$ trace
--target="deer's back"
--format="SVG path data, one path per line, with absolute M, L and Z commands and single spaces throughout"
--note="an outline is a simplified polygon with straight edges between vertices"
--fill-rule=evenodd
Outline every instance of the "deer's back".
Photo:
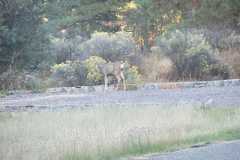
M 98 67 L 101 73 L 102 72 L 104 74 L 117 74 L 122 70 L 120 69 L 121 63 L 119 62 L 113 62 L 115 63 L 110 62 L 105 64 L 100 64 Z

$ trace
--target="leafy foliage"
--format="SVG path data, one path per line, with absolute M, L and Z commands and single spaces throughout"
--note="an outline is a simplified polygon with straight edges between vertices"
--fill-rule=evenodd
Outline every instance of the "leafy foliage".
M 35 69 L 38 63 L 48 57 L 47 50 L 44 53 L 43 50 L 47 48 L 48 41 L 46 37 L 45 33 L 40 27 L 42 23 L 40 18 L 42 14 L 43 10 L 42 1 L 34 1 L 24 0 L 20 1 L 14 0 L 4 0 L 6 1 L 1 1 L 0 6 L 0 40 L 1 56 L 0 54 L 1 61 L 1 65 L 3 65 L 3 70 L 10 69 L 16 69 L 16 67 L 21 68 L 28 68 Z
M 137 86 L 141 85 L 143 81 L 142 82 L 142 78 L 139 72 L 139 70 L 137 66 L 131 66 L 127 68 L 126 68 L 124 73 L 126 78 L 127 89 L 132 90 L 132 89 L 136 89 L 137 87 Z
M 99 64 L 102 64 L 107 62 L 102 58 L 97 56 L 92 56 L 90 57 L 83 62 L 85 67 L 86 67 L 87 71 L 87 75 L 86 80 L 87 78 L 87 84 L 90 85 L 98 84 L 103 81 L 103 76 L 97 68 L 96 66 Z
M 75 59 L 74 58 L 74 55 L 78 53 L 79 51 L 79 46 L 84 40 L 84 38 L 80 36 L 77 36 L 68 38 L 62 37 L 51 37 L 51 50 L 52 54 L 55 58 L 56 63 L 60 63 Z
M 0 90 L 11 90 L 24 89 L 28 89 L 33 91 L 36 92 L 43 91 L 41 90 L 45 89 L 45 85 L 43 81 L 38 77 L 32 74 L 32 75 L 28 73 L 22 73 L 10 71 L 8 71 L 1 74 L 0 79 Z
M 227 1 L 223 0 L 213 0 L 215 1 L 209 0 L 201 0 L 201 4 L 199 8 L 197 9 L 196 10 L 194 22 L 195 24 L 200 25 L 198 24 L 204 25 L 208 27 L 215 28 L 225 28 L 223 27 L 231 28 L 239 30 L 239 27 L 238 27 L 240 20 L 239 18 L 240 14 L 240 1 L 236 0 L 231 0 Z
M 182 31 L 176 30 L 178 31 L 168 33 L 168 34 L 163 37 L 159 37 L 157 40 L 156 44 L 160 47 L 162 53 L 171 58 L 174 63 L 176 67 L 179 78 L 185 79 L 187 78 L 188 79 L 193 77 L 198 79 L 202 79 L 206 78 L 206 75 L 210 74 L 211 65 L 217 63 L 217 61 L 212 48 L 208 43 L 202 34 L 192 32 L 188 32 L 184 34 Z
M 77 28 L 83 32 L 85 32 L 88 36 L 95 31 L 100 31 L 115 32 L 119 30 L 119 25 L 108 25 L 109 22 L 113 22 L 117 20 L 117 16 L 118 8 L 124 5 L 128 0 L 90 0 L 92 1 L 86 0 L 67 0 L 69 1 L 61 0 L 58 1 L 46 1 L 46 12 L 50 21 L 47 27 L 56 26 L 52 30 L 56 32 L 59 28 L 64 29 L 68 29 Z
M 127 11 L 123 13 L 123 14 L 128 25 L 126 26 L 126 30 L 133 32 L 135 38 L 138 43 L 141 47 L 142 51 L 150 49 L 150 48 L 153 44 L 155 37 L 165 32 L 167 28 L 171 26 L 175 26 L 181 22 L 182 20 L 182 11 L 180 7 L 178 2 L 174 0 L 164 1 L 166 0 L 137 0 L 135 1 L 134 1 L 137 7 L 133 9 Z M 181 4 L 185 4 L 185 0 L 184 2 L 183 0 Z
M 68 61 L 65 63 L 55 64 L 52 68 L 52 83 L 56 83 L 58 87 L 59 86 L 77 86 L 85 84 L 85 82 L 87 74 L 85 66 L 80 62 L 78 61 Z

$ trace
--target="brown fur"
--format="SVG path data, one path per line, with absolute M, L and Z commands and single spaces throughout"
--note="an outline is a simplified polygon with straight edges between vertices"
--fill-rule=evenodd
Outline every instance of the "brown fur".
M 122 80 L 123 84 L 124 90 L 126 90 L 126 86 L 125 77 L 123 72 L 125 63 L 121 61 L 122 62 L 116 61 L 118 62 L 110 62 L 103 64 L 99 64 L 97 67 L 99 70 L 104 76 L 105 86 L 105 90 L 107 89 L 108 83 L 108 77 L 109 75 L 113 75 L 117 80 L 117 85 L 116 89 L 119 89 L 119 86 Z

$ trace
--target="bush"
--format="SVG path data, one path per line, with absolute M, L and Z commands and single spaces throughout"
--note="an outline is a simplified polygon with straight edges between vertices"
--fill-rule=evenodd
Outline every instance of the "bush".
M 220 61 L 222 61 L 220 62 L 229 68 L 227 69 L 231 72 L 230 73 L 231 78 L 240 78 L 240 62 L 239 64 L 240 58 L 240 48 L 229 48 L 227 49 L 221 50 L 218 55 L 219 62 Z
M 5 97 L 7 94 L 7 92 L 3 90 L 0 90 L 0 98 Z
M 31 90 L 35 92 L 38 92 L 43 90 L 46 88 L 44 84 L 43 80 L 32 74 L 21 72 L 23 73 L 18 72 L 8 71 L 6 72 L 4 72 L 0 77 L 0 90 L 15 90 L 24 89 Z
M 75 36 L 74 38 L 63 38 L 51 37 L 51 50 L 56 60 L 56 63 L 60 63 L 65 62 L 68 60 L 72 60 L 74 55 L 75 54 L 79 52 L 79 46 L 83 41 L 84 40 L 83 37 L 79 36 Z
M 103 84 L 104 82 L 104 78 L 102 73 L 98 70 L 96 66 L 99 64 L 103 64 L 107 62 L 102 58 L 97 56 L 92 56 L 83 62 L 85 66 L 87 69 L 87 83 L 85 84 L 90 85 Z M 141 76 L 138 70 L 138 67 L 136 66 L 131 66 L 128 64 L 126 64 L 126 66 L 124 69 L 124 73 L 126 78 L 126 82 L 128 85 L 127 89 L 134 89 L 139 85 L 142 83 Z
M 87 74 L 85 66 L 80 62 L 78 61 L 68 61 L 65 63 L 56 64 L 52 67 L 51 72 L 52 70 L 52 77 L 51 75 L 52 80 L 50 80 L 51 84 L 55 82 L 55 86 L 65 86 L 69 87 L 73 86 L 84 85 L 85 83 L 86 78 L 86 74 Z
M 209 71 L 211 75 L 211 79 L 215 80 L 222 79 L 228 79 L 231 75 L 231 71 L 228 65 L 222 64 L 213 64 L 212 66 L 211 64 Z
M 129 33 L 123 32 L 118 32 L 113 34 L 102 32 L 97 32 L 93 34 L 92 33 L 92 38 L 85 42 L 80 45 L 80 52 L 79 57 L 84 59 L 89 57 L 90 56 L 98 56 L 102 57 L 107 60 L 114 61 L 121 59 L 121 58 L 134 52 L 135 50 L 135 45 L 134 41 Z
M 137 86 L 141 85 L 143 81 L 142 80 L 141 76 L 139 72 L 139 70 L 137 66 L 131 66 L 126 68 L 125 67 L 124 75 L 125 73 L 127 88 L 128 90 L 137 89 Z
M 34 92 L 39 92 L 44 91 L 47 87 L 42 79 L 38 78 L 37 76 L 31 75 L 27 74 L 29 75 L 25 75 L 24 82 L 24 89 L 31 90 Z
M 174 76 L 175 71 L 175 67 L 171 59 L 165 56 L 158 55 L 154 54 L 149 54 L 149 55 L 143 58 L 143 60 L 142 65 L 141 65 L 144 76 L 144 78 L 148 81 L 152 81 L 150 82 L 157 81 L 165 81 L 172 80 L 172 79 Z
M 10 90 L 23 89 L 25 88 L 24 83 L 25 75 L 15 71 L 7 71 L 3 73 L 0 76 L 0 89 L 3 90 Z
M 39 64 L 38 67 L 37 73 L 40 78 L 43 79 L 48 79 L 51 74 L 51 68 L 53 64 L 52 64 L 48 62 L 43 62 Z
M 96 56 L 92 56 L 90 57 L 83 62 L 83 63 L 87 70 L 86 83 L 88 85 L 92 85 L 99 84 L 103 82 L 103 76 L 97 68 L 96 66 L 99 64 L 107 63 L 106 62 L 103 58 Z
M 235 33 L 236 32 L 231 32 L 231 34 L 227 35 L 229 36 L 223 38 L 218 41 L 220 41 L 219 44 L 219 48 L 223 49 L 227 49 L 238 48 L 240 45 L 240 35 Z
M 171 59 L 176 67 L 177 73 L 177 77 L 180 79 L 207 79 L 211 73 L 211 65 L 215 65 L 219 63 L 211 46 L 206 40 L 202 34 L 195 32 L 188 32 L 184 33 L 178 30 L 177 31 L 168 33 L 164 36 L 158 37 L 156 41 L 156 43 L 159 48 L 161 54 L 163 54 Z

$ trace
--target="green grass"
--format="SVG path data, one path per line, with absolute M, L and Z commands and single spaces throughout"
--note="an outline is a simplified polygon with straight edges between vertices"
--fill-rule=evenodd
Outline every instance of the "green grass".
M 172 140 L 166 141 L 162 141 L 158 143 L 148 144 L 137 143 L 130 146 L 126 146 L 126 148 L 120 151 L 118 150 L 114 150 L 110 152 L 103 152 L 98 154 L 100 155 L 94 155 L 90 156 L 89 154 L 80 154 L 76 152 L 77 153 L 66 154 L 64 158 L 66 160 L 93 160 L 91 159 L 108 160 L 117 159 L 126 160 L 130 158 L 130 156 L 132 160 L 134 155 L 136 158 L 137 156 L 146 155 L 159 154 L 163 152 L 169 152 L 191 147 L 198 147 L 202 146 L 219 141 L 228 141 L 233 140 L 240 139 L 240 129 L 233 129 L 231 130 L 219 132 L 215 134 L 210 134 L 202 136 L 198 136 L 180 140 L 170 141 Z
M 218 108 L 204 109 L 191 107 L 187 107 L 145 106 L 118 106 L 95 106 L 82 110 L 73 110 L 62 112 L 30 112 L 8 113 L 0 113 L 0 159 L 8 160 L 15 159 L 42 159 L 79 160 L 101 160 L 126 159 L 130 156 L 137 156 L 145 154 L 156 153 L 176 150 L 198 144 L 210 143 L 216 141 L 240 139 L 240 108 Z
M 7 94 L 7 92 L 3 90 L 0 90 L 0 98 L 3 97 L 5 97 Z

